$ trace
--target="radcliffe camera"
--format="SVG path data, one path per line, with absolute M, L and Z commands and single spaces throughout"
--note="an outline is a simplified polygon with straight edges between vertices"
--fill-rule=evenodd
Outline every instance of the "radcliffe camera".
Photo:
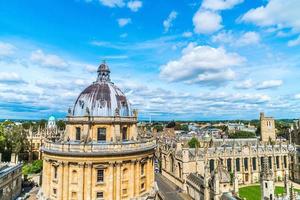
M 0 1 L 0 200 L 300 200 L 300 0 L 295 0 L 76 0 L 12 0 Z

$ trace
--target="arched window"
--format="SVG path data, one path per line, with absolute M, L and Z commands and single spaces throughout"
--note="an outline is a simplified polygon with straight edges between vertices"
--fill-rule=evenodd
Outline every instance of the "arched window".
M 76 170 L 73 170 L 72 173 L 72 183 L 78 183 L 78 174 Z
M 248 171 L 248 158 L 244 158 L 244 165 L 245 171 Z
M 173 159 L 172 155 L 170 155 L 170 171 L 173 172 L 174 172 L 174 157 Z
M 123 180 L 128 180 L 128 169 L 126 168 L 124 169 L 123 170 L 123 177 L 122 175 Z
M 230 173 L 232 170 L 232 162 L 231 164 L 232 160 L 230 157 L 228 160 L 227 158 L 227 169 Z
M 255 172 L 257 169 L 257 167 L 256 164 L 257 166 L 256 159 L 254 156 L 252 159 L 252 168 Z
M 238 171 L 239 173 L 240 169 L 240 158 L 237 158 L 236 161 L 236 171 Z
M 122 140 L 128 140 L 127 131 L 127 127 L 123 127 L 122 130 Z
M 213 171 L 215 167 L 214 166 L 214 160 L 212 158 L 209 162 L 210 173 L 211 172 Z

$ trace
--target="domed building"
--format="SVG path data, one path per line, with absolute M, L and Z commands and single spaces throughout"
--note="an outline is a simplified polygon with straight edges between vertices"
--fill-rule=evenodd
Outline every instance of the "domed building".
M 154 181 L 154 165 L 153 158 L 156 145 L 154 140 L 143 138 L 138 134 L 137 123 L 137 110 L 132 110 L 128 100 L 124 94 L 110 79 L 110 71 L 108 65 L 104 63 L 99 66 L 97 80 L 85 89 L 81 93 L 75 102 L 73 109 L 69 109 L 66 121 L 66 129 L 64 137 L 59 142 L 47 141 L 42 148 L 43 154 L 43 170 L 42 187 L 39 193 L 40 199 L 78 200 L 103 199 L 107 200 L 130 199 L 145 199 L 153 195 Z

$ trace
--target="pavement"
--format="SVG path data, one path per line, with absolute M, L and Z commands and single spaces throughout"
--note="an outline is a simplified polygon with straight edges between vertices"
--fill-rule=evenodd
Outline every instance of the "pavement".
M 155 180 L 157 183 L 159 189 L 159 193 L 160 193 L 164 200 L 186 200 L 190 199 L 187 194 L 181 193 L 181 192 L 179 188 L 174 184 L 160 174 L 156 172 L 155 176 Z

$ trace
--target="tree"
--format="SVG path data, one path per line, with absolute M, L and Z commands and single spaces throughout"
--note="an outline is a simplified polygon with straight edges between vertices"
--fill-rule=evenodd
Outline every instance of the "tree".
M 190 141 L 189 139 L 188 146 L 189 144 L 189 148 L 194 148 L 199 147 L 199 140 L 198 142 L 197 138 L 193 137 Z
M 56 123 L 58 129 L 61 130 L 65 129 L 66 124 L 64 120 L 58 120 Z
M 233 133 L 229 134 L 229 138 L 254 138 L 256 137 L 255 133 L 251 132 L 243 131 L 236 131 Z

